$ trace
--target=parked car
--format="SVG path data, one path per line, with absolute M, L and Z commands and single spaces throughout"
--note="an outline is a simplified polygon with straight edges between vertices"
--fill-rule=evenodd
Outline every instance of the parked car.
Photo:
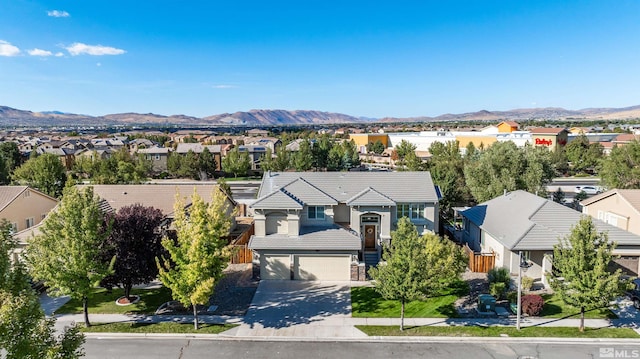
M 575 193 L 585 192 L 586 194 L 593 195 L 598 194 L 602 192 L 600 188 L 595 186 L 576 186 L 574 190 Z
M 629 299 L 633 301 L 633 304 L 635 308 L 640 310 L 640 279 L 636 279 L 632 281 L 633 285 L 633 289 L 627 291 L 626 294 Z

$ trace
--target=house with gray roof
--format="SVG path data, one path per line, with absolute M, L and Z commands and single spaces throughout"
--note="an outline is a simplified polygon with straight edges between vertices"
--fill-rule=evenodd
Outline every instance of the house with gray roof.
M 463 241 L 476 252 L 495 253 L 495 266 L 508 268 L 512 274 L 517 274 L 519 267 L 519 253 L 522 252 L 524 258 L 529 260 L 532 265 L 525 275 L 546 283 L 545 273 L 551 271 L 552 264 L 546 255 L 552 254 L 554 245 L 558 244 L 560 238 L 566 237 L 581 218 L 581 213 L 563 205 L 521 190 L 517 190 L 497 197 L 461 212 L 463 219 Z M 617 243 L 614 255 L 640 255 L 640 236 L 595 219 L 594 223 L 598 231 L 608 233 L 609 240 Z
M 389 242 L 398 219 L 405 216 L 410 218 L 420 233 L 438 232 L 438 197 L 429 172 L 267 172 L 263 176 L 257 199 L 251 206 L 254 212 L 255 232 L 248 245 L 255 253 L 254 266 L 259 266 L 261 279 L 332 280 L 362 280 L 365 265 L 375 265 L 379 262 L 382 245 Z

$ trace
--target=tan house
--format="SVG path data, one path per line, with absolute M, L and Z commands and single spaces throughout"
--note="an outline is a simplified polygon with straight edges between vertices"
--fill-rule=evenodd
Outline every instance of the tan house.
M 607 223 L 627 231 L 640 235 L 640 190 L 628 189 L 614 189 L 594 196 L 581 202 L 583 207 L 582 212 Z
M 14 232 L 19 232 L 38 224 L 44 219 L 48 212 L 57 205 L 58 200 L 28 186 L 0 186 L 0 217 L 10 222 Z

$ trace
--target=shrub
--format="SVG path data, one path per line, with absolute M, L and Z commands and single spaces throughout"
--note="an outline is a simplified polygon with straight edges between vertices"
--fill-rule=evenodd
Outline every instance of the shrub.
M 502 298 L 506 292 L 507 288 L 505 283 L 501 282 L 497 282 L 495 283 L 491 283 L 489 289 L 490 294 L 498 299 Z
M 521 298 L 521 302 L 522 312 L 527 314 L 531 316 L 538 316 L 542 312 L 544 305 L 544 300 L 541 296 L 537 295 L 526 295 Z
M 517 301 L 517 291 L 508 291 L 506 295 L 507 300 L 512 303 L 516 303 Z
M 488 275 L 488 279 L 489 283 L 503 283 L 507 286 L 509 285 L 511 281 L 511 277 L 510 273 L 508 269 L 503 267 L 496 267 L 489 270 Z
M 532 288 L 534 281 L 534 279 L 530 277 L 526 276 L 525 276 L 521 278 L 521 287 L 523 291 L 528 291 Z

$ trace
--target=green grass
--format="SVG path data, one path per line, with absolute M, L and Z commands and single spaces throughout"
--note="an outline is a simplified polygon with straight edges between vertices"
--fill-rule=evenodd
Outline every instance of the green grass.
M 451 289 L 438 296 L 428 298 L 422 301 L 413 301 L 405 304 L 405 317 L 410 318 L 448 318 L 457 317 L 457 313 L 454 307 L 455 300 L 468 293 L 468 286 L 465 282 L 460 281 Z M 385 318 L 400 318 L 401 305 L 399 301 L 384 300 L 372 287 L 351 287 L 352 313 L 352 317 Z
M 579 318 L 579 310 L 571 307 L 563 303 L 563 302 L 559 295 L 555 294 L 543 294 L 542 297 L 546 301 L 540 316 L 547 318 Z M 610 310 L 606 308 L 598 309 L 590 310 L 585 312 L 585 318 L 590 319 L 614 319 L 618 317 Z
M 489 327 L 469 326 L 425 326 L 405 328 L 405 331 L 400 331 L 398 326 L 355 326 L 360 330 L 370 336 L 447 336 L 470 337 L 498 337 L 506 335 L 510 337 L 550 337 L 573 338 L 640 338 L 640 335 L 630 328 L 585 328 L 585 332 L 580 333 L 577 327 L 524 327 L 519 331 L 514 327 L 505 327 L 493 326 Z
M 93 292 L 88 298 L 89 314 L 125 314 L 129 313 L 136 314 L 153 314 L 161 304 L 171 300 L 171 292 L 168 288 L 162 287 L 153 289 L 132 289 L 131 295 L 140 295 L 141 299 L 137 303 L 125 306 L 119 306 L 115 304 L 115 300 L 124 295 L 124 290 L 115 287 L 110 294 L 103 288 L 95 288 Z M 80 300 L 72 299 L 56 311 L 56 314 L 69 314 L 82 313 L 82 304 Z
M 208 324 L 200 323 L 198 331 L 195 330 L 193 323 L 176 323 L 172 322 L 152 323 L 141 323 L 128 322 L 124 323 L 97 323 L 88 328 L 84 327 L 80 328 L 82 332 L 99 333 L 182 333 L 217 334 L 238 326 L 233 324 Z

